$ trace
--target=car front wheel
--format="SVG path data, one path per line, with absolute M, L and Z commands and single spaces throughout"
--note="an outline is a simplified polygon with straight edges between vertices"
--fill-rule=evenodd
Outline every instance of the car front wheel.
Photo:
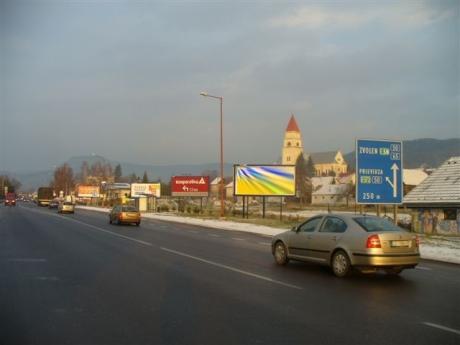
M 288 256 L 287 258 L 287 253 L 285 245 L 280 241 L 275 244 L 274 256 L 275 260 L 275 262 L 279 265 L 286 265 L 289 261 Z
M 347 255 L 343 250 L 338 250 L 340 251 L 335 252 L 332 258 L 331 264 L 334 275 L 341 278 L 346 276 L 350 274 L 351 270 L 351 264 L 349 259 Z

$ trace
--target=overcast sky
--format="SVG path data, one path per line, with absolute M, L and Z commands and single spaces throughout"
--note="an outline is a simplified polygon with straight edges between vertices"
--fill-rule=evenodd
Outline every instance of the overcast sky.
M 218 161 L 218 101 L 198 96 L 201 90 L 224 97 L 225 161 L 244 163 L 269 163 L 279 159 L 284 131 L 292 111 L 295 115 L 302 131 L 306 152 L 340 149 L 346 153 L 353 149 L 355 138 L 447 138 L 460 136 L 460 1 L 345 1 L 341 2 L 275 1 L 30 1 L 0 1 L 0 170 L 32 170 L 49 169 L 73 156 L 96 153 L 114 160 L 152 164 L 197 163 Z

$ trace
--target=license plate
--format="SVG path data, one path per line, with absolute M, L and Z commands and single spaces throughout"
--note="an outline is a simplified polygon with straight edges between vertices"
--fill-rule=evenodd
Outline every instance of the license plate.
M 410 241 L 406 240 L 404 241 L 392 241 L 391 244 L 392 247 L 409 247 L 410 245 Z

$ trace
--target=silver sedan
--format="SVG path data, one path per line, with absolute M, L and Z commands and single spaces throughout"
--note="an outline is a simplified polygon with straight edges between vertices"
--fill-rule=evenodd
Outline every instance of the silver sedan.
M 419 241 L 416 235 L 396 226 L 389 220 L 373 216 L 361 215 L 328 214 L 328 215 L 313 217 L 289 231 L 281 233 L 272 238 L 272 250 L 276 263 L 283 265 L 287 264 L 290 259 L 313 262 L 330 266 L 334 274 L 339 277 L 343 277 L 347 275 L 355 268 L 365 273 L 375 272 L 379 270 L 384 270 L 389 274 L 400 274 L 403 269 L 414 268 L 419 262 L 420 257 L 419 250 Z

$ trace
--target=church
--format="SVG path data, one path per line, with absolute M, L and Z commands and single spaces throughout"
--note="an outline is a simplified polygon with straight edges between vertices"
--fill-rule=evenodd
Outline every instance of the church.
M 302 153 L 307 161 L 310 156 L 314 165 L 316 176 L 326 176 L 333 175 L 338 176 L 347 173 L 348 167 L 340 150 L 334 151 L 313 153 L 309 154 L 305 153 L 303 146 L 302 135 L 294 115 L 291 115 L 291 117 L 286 128 L 283 143 L 281 163 L 284 165 L 292 165 L 296 164 L 297 159 Z

